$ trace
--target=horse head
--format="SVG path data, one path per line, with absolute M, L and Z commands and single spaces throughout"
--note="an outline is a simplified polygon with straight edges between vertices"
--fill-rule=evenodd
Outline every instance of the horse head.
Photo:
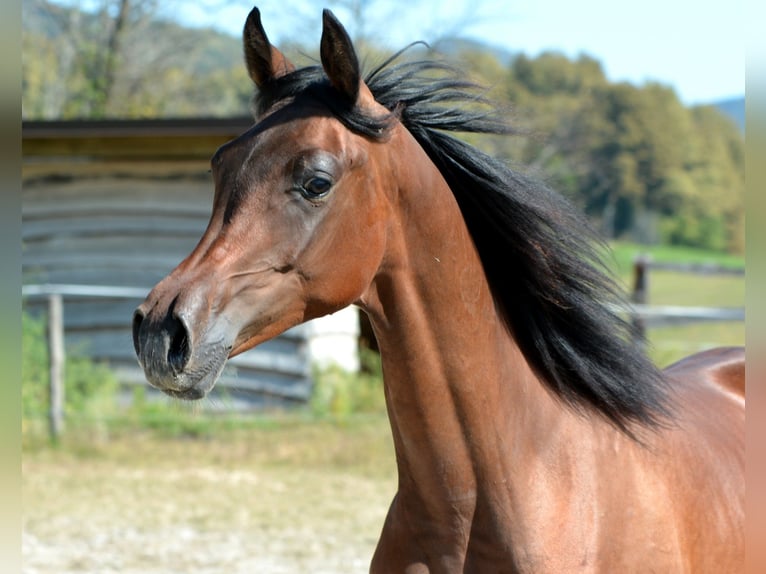
M 164 279 L 156 285 L 133 315 L 134 348 L 150 384 L 171 395 L 188 399 L 202 398 L 213 386 L 228 359 L 300 323 L 333 312 L 357 301 L 368 287 L 382 260 L 385 240 L 385 202 L 378 192 L 387 171 L 381 160 L 380 145 L 347 129 L 330 108 L 362 109 L 365 117 L 389 118 L 391 114 L 376 102 L 360 77 L 359 63 L 347 32 L 329 11 L 324 11 L 320 68 L 302 74 L 311 80 L 313 90 L 279 98 L 277 105 L 264 105 L 265 94 L 287 89 L 296 68 L 266 37 L 257 8 L 252 10 L 245 24 L 243 38 L 246 66 L 261 95 L 255 124 L 245 133 L 219 148 L 210 162 L 215 189 L 211 219 L 197 247 Z

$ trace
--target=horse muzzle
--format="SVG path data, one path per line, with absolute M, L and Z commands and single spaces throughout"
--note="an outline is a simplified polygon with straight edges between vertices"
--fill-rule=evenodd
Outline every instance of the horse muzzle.
M 164 315 L 157 316 L 146 311 L 147 306 L 146 302 L 134 311 L 132 327 L 134 347 L 139 362 L 150 385 L 173 397 L 190 400 L 201 399 L 212 389 L 226 362 L 229 350 L 221 338 L 202 337 L 200 342 L 195 341 L 188 319 L 181 314 L 175 312 L 172 305 Z

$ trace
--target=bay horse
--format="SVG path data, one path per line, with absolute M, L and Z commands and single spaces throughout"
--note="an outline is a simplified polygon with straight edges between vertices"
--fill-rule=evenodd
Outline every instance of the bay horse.
M 216 190 L 209 225 L 193 252 L 153 289 L 133 315 L 134 346 L 149 383 L 175 398 L 198 399 L 210 391 L 228 359 L 304 321 L 356 304 L 369 315 L 382 357 L 385 396 L 398 466 L 398 486 L 370 566 L 373 573 L 636 573 L 732 573 L 744 568 L 744 349 L 715 349 L 688 358 L 661 373 L 631 340 L 630 326 L 619 310 L 623 295 L 603 266 L 598 239 L 575 209 L 557 194 L 456 138 L 449 132 L 510 133 L 501 115 L 474 85 L 442 61 L 404 61 L 396 56 L 363 77 L 350 36 L 331 12 L 324 10 L 319 64 L 297 69 L 266 37 L 257 8 L 252 10 L 243 29 L 246 67 L 257 89 L 254 126 L 215 152 L 210 163 Z

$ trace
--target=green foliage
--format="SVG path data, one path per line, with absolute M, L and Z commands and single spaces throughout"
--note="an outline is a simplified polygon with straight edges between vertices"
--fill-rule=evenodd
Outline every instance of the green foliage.
M 136 429 L 148 430 L 161 437 L 180 438 L 206 438 L 212 436 L 226 420 L 219 419 L 210 413 L 206 413 L 187 402 L 174 401 L 168 397 L 163 396 L 150 400 L 147 396 L 147 387 L 140 385 L 133 389 L 131 405 L 114 423 L 115 431 L 118 432 L 123 429 L 129 432 Z
M 43 321 L 34 319 L 24 312 L 22 318 L 22 418 L 23 424 L 26 419 L 39 419 L 47 416 L 48 410 L 49 384 L 48 361 L 48 353 L 45 341 L 45 325 Z
M 516 96 L 524 98 L 525 93 L 538 99 L 542 96 L 555 97 L 565 95 L 579 96 L 594 88 L 605 84 L 606 80 L 599 62 L 589 56 L 581 55 L 576 61 L 571 61 L 564 55 L 554 52 L 545 52 L 536 58 L 530 58 L 522 54 L 515 59 L 511 66 L 511 74 L 512 82 L 518 86 Z
M 351 373 L 334 364 L 321 368 L 314 368 L 314 385 L 310 403 L 311 412 L 320 417 L 329 416 L 335 418 L 343 418 L 356 413 L 379 413 L 385 411 L 385 405 L 382 374 L 379 354 L 368 349 L 360 353 L 362 368 L 359 373 Z
M 663 219 L 661 227 L 663 240 L 672 245 L 685 245 L 722 251 L 728 247 L 725 224 L 724 219 L 707 213 L 697 214 L 684 210 L 675 215 Z
M 640 87 L 625 83 L 609 84 L 598 62 L 584 55 L 573 61 L 557 53 L 544 53 L 534 59 L 520 54 L 510 66 L 507 82 L 507 97 L 516 107 L 519 125 L 531 135 L 520 145 L 495 145 L 490 151 L 506 157 L 513 163 L 543 178 L 582 208 L 609 238 L 633 239 L 648 244 L 664 243 L 741 253 L 744 247 L 744 138 L 733 123 L 711 107 L 685 108 L 669 87 L 651 83 Z M 470 68 L 479 74 L 491 68 L 486 65 Z M 495 79 L 488 75 L 479 80 L 491 84 Z
M 156 3 L 106 0 L 92 13 L 39 0 L 31 0 L 24 11 L 23 25 L 22 113 L 23 119 L 122 118 L 248 115 L 253 87 L 245 72 L 241 57 L 241 46 L 238 40 L 213 30 L 188 30 L 174 23 L 156 18 Z
M 114 416 L 116 408 L 117 380 L 111 371 L 104 365 L 93 362 L 84 356 L 68 351 L 64 368 L 64 395 L 65 399 L 64 414 L 67 427 L 76 427 L 84 430 L 103 429 L 110 417 Z M 31 317 L 28 313 L 22 313 L 22 433 L 27 436 L 44 434 L 49 410 L 50 386 L 49 359 L 46 338 L 46 325 L 44 319 Z
M 691 247 L 667 245 L 654 245 L 650 246 L 624 241 L 612 241 L 610 245 L 610 251 L 606 256 L 607 262 L 613 263 L 615 273 L 622 277 L 630 277 L 632 272 L 634 259 L 641 255 L 649 256 L 653 261 L 662 262 L 679 262 L 699 264 L 710 264 L 733 268 L 745 268 L 745 256 Z M 713 306 L 718 305 L 712 300 L 709 304 Z
M 507 147 L 507 158 L 546 178 L 552 186 L 571 198 L 595 221 L 609 238 L 632 238 L 647 243 L 666 243 L 742 253 L 744 246 L 744 138 L 733 123 L 712 107 L 685 108 L 671 88 L 652 83 L 640 87 L 625 83 L 609 84 L 597 62 L 584 56 L 573 61 L 559 54 L 545 53 L 534 59 L 519 55 L 511 66 L 508 82 L 508 98 L 524 111 L 522 115 L 523 127 L 533 134 L 519 152 Z

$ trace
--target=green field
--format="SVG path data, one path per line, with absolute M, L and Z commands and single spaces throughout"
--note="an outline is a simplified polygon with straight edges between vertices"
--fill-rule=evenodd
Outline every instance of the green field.
M 654 305 L 668 305 L 714 307 L 743 307 L 745 303 L 745 278 L 741 276 L 706 276 L 668 271 L 652 270 L 649 275 L 649 286 L 648 303 Z M 648 352 L 655 362 L 663 367 L 691 353 L 718 345 L 745 345 L 745 324 L 741 322 L 726 323 L 700 323 L 678 326 L 649 329 L 647 335 L 649 342 Z M 632 267 L 634 258 L 640 255 L 649 255 L 653 261 L 666 262 L 707 263 L 736 268 L 745 267 L 744 257 L 710 252 L 688 248 L 664 246 L 648 247 L 622 242 L 617 242 L 612 244 L 613 254 L 608 259 L 614 263 L 614 267 L 626 290 L 630 289 L 632 282 Z
M 714 252 L 694 248 L 662 245 L 656 245 L 650 246 L 621 241 L 610 242 L 611 254 L 610 258 L 614 262 L 619 272 L 626 275 L 630 272 L 634 258 L 640 255 L 647 255 L 657 262 L 710 263 L 727 267 L 739 268 L 745 266 L 745 256 Z

